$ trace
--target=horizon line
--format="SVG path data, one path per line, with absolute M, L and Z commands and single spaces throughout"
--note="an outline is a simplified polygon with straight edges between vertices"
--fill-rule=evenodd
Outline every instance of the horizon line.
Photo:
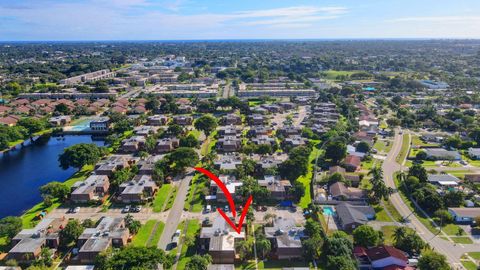
M 80 40 L 82 39 L 46 40 L 0 40 L 0 43 L 37 43 L 60 42 L 64 43 L 73 42 L 77 43 L 84 42 L 231 42 L 254 41 L 431 41 L 453 41 L 457 40 L 470 41 L 480 41 L 480 38 L 470 38 L 466 37 L 462 38 L 458 37 L 457 38 L 447 37 L 414 37 L 401 37 L 391 38 L 387 37 L 375 38 L 350 38 L 347 37 L 343 38 L 262 38 L 228 39 L 108 39 L 104 40 L 98 39 L 88 39 Z

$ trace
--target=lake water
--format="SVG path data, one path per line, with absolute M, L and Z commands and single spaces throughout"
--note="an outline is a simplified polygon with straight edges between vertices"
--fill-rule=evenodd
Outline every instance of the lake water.
M 4 154 L 0 154 L 0 218 L 10 215 L 20 215 L 23 211 L 27 210 L 36 204 L 42 201 L 39 191 L 39 187 L 51 181 L 58 181 L 62 182 L 69 178 L 76 170 L 71 168 L 64 170 L 59 167 L 58 156 L 62 153 L 64 148 L 80 143 L 89 143 L 93 142 L 98 145 L 103 145 L 104 141 L 93 141 L 91 136 L 65 136 L 63 140 L 58 140 L 57 137 L 42 137 L 36 142 L 17 149 Z

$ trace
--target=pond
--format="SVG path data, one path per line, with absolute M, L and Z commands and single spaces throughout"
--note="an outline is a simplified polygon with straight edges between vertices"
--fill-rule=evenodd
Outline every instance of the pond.
M 20 215 L 23 211 L 27 210 L 36 204 L 42 201 L 39 191 L 40 186 L 52 181 L 58 181 L 62 182 L 68 179 L 76 171 L 72 168 L 65 170 L 59 167 L 58 156 L 62 153 L 64 148 L 80 143 L 94 143 L 98 145 L 103 145 L 104 141 L 93 140 L 91 136 L 83 136 L 45 137 L 41 137 L 34 143 L 29 144 L 23 147 L 17 147 L 17 149 L 4 154 L 0 156 L 0 218 L 10 215 Z

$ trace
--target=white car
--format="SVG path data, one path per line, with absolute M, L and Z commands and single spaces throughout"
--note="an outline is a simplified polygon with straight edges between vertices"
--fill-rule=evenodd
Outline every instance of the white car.
M 126 206 L 122 209 L 122 213 L 129 213 L 130 212 L 130 208 L 132 208 L 128 205 Z
M 75 207 L 72 212 L 74 213 L 78 213 L 80 211 L 80 207 Z

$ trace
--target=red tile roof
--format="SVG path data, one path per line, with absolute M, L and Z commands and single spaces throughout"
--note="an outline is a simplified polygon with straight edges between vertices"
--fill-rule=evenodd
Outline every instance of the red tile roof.
M 349 155 L 345 158 L 344 163 L 350 165 L 357 167 L 360 166 L 361 162 L 361 161 L 360 157 L 352 155 Z
M 367 255 L 371 261 L 374 261 L 390 257 L 393 257 L 399 259 L 399 260 L 408 261 L 408 259 L 403 251 L 402 251 L 391 246 L 381 245 L 383 246 L 379 246 L 371 248 L 366 250 Z

